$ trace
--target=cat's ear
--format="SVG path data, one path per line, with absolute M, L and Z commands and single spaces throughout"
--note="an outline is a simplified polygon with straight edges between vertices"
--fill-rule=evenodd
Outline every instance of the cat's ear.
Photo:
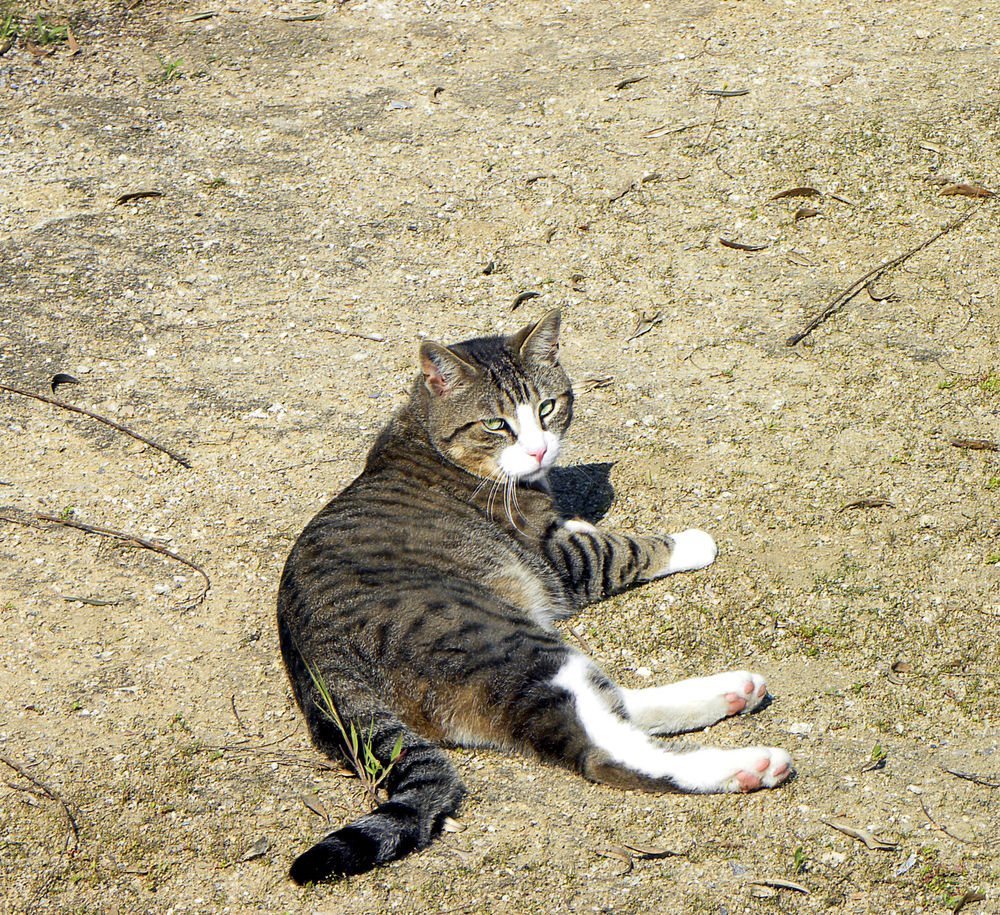
M 424 341 L 419 350 L 420 362 L 426 386 L 432 393 L 442 396 L 449 394 L 458 386 L 474 377 L 477 370 L 447 347 L 432 341 Z
M 526 327 L 516 334 L 512 339 L 513 346 L 523 358 L 548 362 L 554 364 L 558 359 L 558 337 L 561 321 L 561 312 L 557 309 L 552 309 L 534 324 Z

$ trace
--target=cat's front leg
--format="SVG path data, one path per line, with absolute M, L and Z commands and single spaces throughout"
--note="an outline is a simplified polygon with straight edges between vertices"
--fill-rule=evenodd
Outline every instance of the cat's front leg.
M 585 521 L 573 519 L 552 524 L 543 539 L 542 547 L 548 560 L 559 573 L 566 587 L 582 605 L 601 600 L 636 584 L 651 581 L 669 574 L 703 568 L 713 563 L 717 551 L 713 538 L 703 531 L 691 529 L 670 535 L 632 537 L 603 531 Z

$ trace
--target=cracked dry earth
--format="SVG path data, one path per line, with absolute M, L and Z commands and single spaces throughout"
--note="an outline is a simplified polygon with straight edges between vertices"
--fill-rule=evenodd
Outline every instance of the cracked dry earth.
M 1000 912 L 1000 519 L 1000 452 L 953 445 L 952 439 L 1000 440 L 1000 227 L 995 199 L 940 193 L 951 183 L 1000 190 L 1000 12 L 994 3 L 681 0 L 676 3 L 325 2 L 279 7 L 237 0 L 191 22 L 203 5 L 147 0 L 130 12 L 96 9 L 75 20 L 79 50 L 39 58 L 18 42 L 0 60 L 0 383 L 44 394 L 59 371 L 78 378 L 55 396 L 108 417 L 187 456 L 189 468 L 87 416 L 2 392 L 0 506 L 8 519 L 40 512 L 153 540 L 202 567 L 213 585 L 203 601 L 197 571 L 161 553 L 59 524 L 0 524 L 0 910 L 16 912 L 878 912 Z M 605 509 L 604 473 L 617 493 L 603 523 L 631 531 L 704 527 L 721 546 L 712 568 L 656 583 L 588 610 L 574 624 L 596 659 L 627 687 L 746 666 L 767 676 L 774 702 L 699 735 L 707 743 L 781 745 L 793 755 L 796 778 L 772 792 L 710 797 L 651 796 L 599 787 L 533 761 L 485 751 L 450 754 L 470 790 L 458 831 L 390 868 L 339 884 L 299 889 L 285 878 L 292 855 L 365 808 L 357 782 L 327 768 L 310 746 L 280 665 L 272 616 L 279 572 L 294 537 L 323 501 L 349 481 L 415 369 L 416 342 L 514 329 L 553 305 L 564 309 L 563 361 L 578 385 L 578 410 L 565 463 L 591 465 L 594 489 L 575 496 Z M 785 344 L 838 290 L 972 210 L 969 220 L 881 277 L 795 347 Z M 793 187 L 820 193 L 776 198 Z

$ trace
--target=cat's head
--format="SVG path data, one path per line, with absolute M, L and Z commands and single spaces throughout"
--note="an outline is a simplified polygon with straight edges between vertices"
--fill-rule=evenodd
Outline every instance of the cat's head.
M 559 310 L 553 310 L 512 336 L 479 338 L 448 346 L 426 341 L 420 346 L 420 361 L 427 398 L 428 431 L 433 444 L 444 457 L 476 476 L 501 480 L 536 480 L 544 476 L 559 454 L 561 439 L 571 421 L 573 397 L 570 381 L 558 362 Z

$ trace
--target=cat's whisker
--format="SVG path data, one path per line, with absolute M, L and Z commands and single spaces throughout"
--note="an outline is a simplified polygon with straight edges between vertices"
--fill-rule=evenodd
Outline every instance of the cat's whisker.
M 514 529 L 520 533 L 523 533 L 518 526 L 513 516 L 512 508 L 512 504 L 516 504 L 516 497 L 515 493 L 517 483 L 516 479 L 512 477 L 508 477 L 505 487 L 504 496 L 504 506 L 507 517 Z

